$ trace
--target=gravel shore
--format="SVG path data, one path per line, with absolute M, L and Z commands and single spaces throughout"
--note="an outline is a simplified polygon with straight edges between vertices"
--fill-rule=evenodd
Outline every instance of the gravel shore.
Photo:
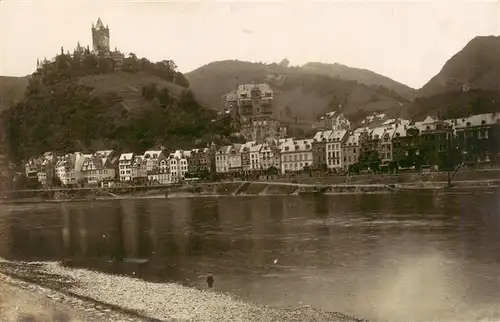
M 78 298 L 91 299 L 95 304 L 86 304 L 94 307 L 95 311 L 87 321 L 92 321 L 97 314 L 116 314 L 116 316 L 101 316 L 99 320 L 116 321 L 227 321 L 358 321 L 365 321 L 360 319 L 333 312 L 326 312 L 308 307 L 289 309 L 259 306 L 254 304 L 242 301 L 230 295 L 207 290 L 202 290 L 186 287 L 172 283 L 153 283 L 130 277 L 111 275 L 84 269 L 76 269 L 64 267 L 57 263 L 15 263 L 3 261 L 0 265 L 0 270 L 10 275 L 21 276 L 28 279 L 31 283 L 46 285 L 48 289 L 64 291 L 66 300 Z M 84 307 L 83 301 L 75 307 Z M 95 303 L 102 303 L 100 310 L 95 308 L 100 306 Z
M 59 292 L 21 281 L 10 277 L 0 273 L 0 321 L 4 322 L 25 321 L 50 322 L 65 322 L 88 321 L 92 322 L 111 321 L 134 321 L 133 319 L 113 311 L 98 308 L 91 304 L 71 297 L 65 296 Z

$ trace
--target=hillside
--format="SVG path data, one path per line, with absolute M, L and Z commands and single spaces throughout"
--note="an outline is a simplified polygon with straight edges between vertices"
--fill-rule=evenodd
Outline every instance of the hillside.
M 333 77 L 337 77 L 346 80 L 351 80 L 356 81 L 362 84 L 382 86 L 394 91 L 406 98 L 412 98 L 415 93 L 415 89 L 391 79 L 391 78 L 381 75 L 369 70 L 350 67 L 348 66 L 336 63 L 330 64 L 315 62 L 309 62 L 300 67 L 302 70 L 314 73 Z
M 479 113 L 500 112 L 500 37 L 488 36 L 473 38 L 466 46 L 447 61 L 439 73 L 433 77 L 430 81 L 417 91 L 417 97 L 410 109 L 412 116 L 418 119 L 430 115 L 439 115 L 443 117 L 461 117 Z
M 473 39 L 461 50 L 449 59 L 444 65 L 440 72 L 436 75 L 417 92 L 417 96 L 428 96 L 448 92 L 465 91 L 469 89 L 474 89 L 500 91 L 500 37 L 492 36 L 478 37 Z
M 227 140 L 232 130 L 227 119 L 218 119 L 214 111 L 203 107 L 197 102 L 190 90 L 186 88 L 188 84 L 183 75 L 175 71 L 175 64 L 166 61 L 154 63 L 133 56 L 125 59 L 123 70 L 116 70 L 107 58 L 101 59 L 87 52 L 83 57 L 73 57 L 69 55 L 59 55 L 52 61 L 44 62 L 44 66 L 31 75 L 24 99 L 14 106 L 0 113 L 1 127 L 7 142 L 11 158 L 16 162 L 47 151 L 65 152 L 74 151 L 89 151 L 108 148 L 138 152 L 151 148 L 163 146 L 169 149 L 191 147 L 196 143 L 203 145 L 213 140 Z
M 15 104 L 23 99 L 25 91 L 29 81 L 29 77 L 18 77 L 0 76 L 0 112 Z
M 156 84 L 158 90 L 166 89 L 171 95 L 177 98 L 180 98 L 185 88 L 144 71 L 133 73 L 129 73 L 122 71 L 116 71 L 112 73 L 99 75 L 88 75 L 78 79 L 78 84 L 84 86 L 89 86 L 94 89 L 93 94 L 98 95 L 109 93 L 115 93 L 120 97 L 122 105 L 128 110 L 139 108 L 144 104 L 144 100 L 142 96 L 142 88 L 151 84 Z
M 466 92 L 460 91 L 450 92 L 438 94 L 426 97 L 422 97 L 416 98 L 411 108 L 411 118 L 418 121 L 425 119 L 426 115 L 437 116 L 445 119 L 466 117 L 475 114 L 479 114 L 495 112 L 500 112 L 500 91 L 491 91 L 475 89 Z
M 301 67 L 286 67 L 275 64 L 252 63 L 234 60 L 211 63 L 186 74 L 191 89 L 199 100 L 209 106 L 219 109 L 223 108 L 223 95 L 232 90 L 239 84 L 257 81 L 269 83 L 275 91 L 276 108 L 278 112 L 278 117 L 282 119 L 291 114 L 296 115 L 301 121 L 313 121 L 323 112 L 339 109 L 339 104 L 347 115 L 358 117 L 363 114 L 375 111 L 398 111 L 403 106 L 409 104 L 409 100 L 396 92 L 381 86 L 361 84 L 356 81 L 342 79 L 305 70 Z

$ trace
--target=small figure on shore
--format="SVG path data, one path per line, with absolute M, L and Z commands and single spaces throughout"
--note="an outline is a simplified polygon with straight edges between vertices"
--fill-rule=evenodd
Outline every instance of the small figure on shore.
M 207 282 L 208 287 L 211 288 L 213 287 L 214 281 L 214 277 L 210 272 L 207 276 L 206 280 Z

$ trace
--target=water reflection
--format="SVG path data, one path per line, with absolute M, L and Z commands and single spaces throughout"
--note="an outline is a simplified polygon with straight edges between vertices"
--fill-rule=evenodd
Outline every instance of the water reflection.
M 10 259 L 29 260 L 60 260 L 71 266 L 95 269 L 110 273 L 119 273 L 155 281 L 177 281 L 191 285 L 201 285 L 208 270 L 216 274 L 218 289 L 233 292 L 242 297 L 267 304 L 296 305 L 300 302 L 327 309 L 362 315 L 372 318 L 396 315 L 412 307 L 414 316 L 424 319 L 451 317 L 455 309 L 462 313 L 500 303 L 500 281 L 497 276 L 500 266 L 500 219 L 498 195 L 453 195 L 415 194 L 411 195 L 349 195 L 335 196 L 237 197 L 210 199 L 131 200 L 6 207 L 0 208 L 0 256 Z M 438 295 L 449 300 L 445 303 Z

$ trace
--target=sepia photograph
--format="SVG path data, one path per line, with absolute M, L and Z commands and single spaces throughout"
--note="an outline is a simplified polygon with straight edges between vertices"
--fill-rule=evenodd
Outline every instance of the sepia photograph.
M 129 321 L 228 322 L 474 322 L 500 322 L 500 2 L 496 0 L 384 0 L 278 1 L 58 0 L 0 0 L 0 322 L 125 322 Z

